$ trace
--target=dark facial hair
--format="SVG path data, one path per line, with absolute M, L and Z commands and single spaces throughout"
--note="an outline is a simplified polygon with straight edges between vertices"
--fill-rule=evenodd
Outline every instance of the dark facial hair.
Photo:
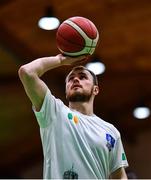
M 88 102 L 90 99 L 92 95 L 93 89 L 93 87 L 90 92 L 91 93 L 84 93 L 86 94 L 78 92 L 77 92 L 73 94 L 72 95 L 67 97 L 67 100 L 70 102 Z

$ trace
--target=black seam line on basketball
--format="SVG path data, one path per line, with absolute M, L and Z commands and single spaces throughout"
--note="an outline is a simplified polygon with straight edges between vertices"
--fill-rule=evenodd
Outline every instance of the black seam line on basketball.
M 68 41 L 68 42 L 73 44 L 79 47 L 82 47 L 82 45 L 76 43 L 68 39 L 66 39 L 59 33 L 58 33 L 60 37 L 64 38 L 63 39 Z
M 75 22 L 69 19 L 68 21 L 69 21 L 75 24 L 79 27 L 79 25 Z M 88 35 L 80 25 L 80 29 L 88 36 Z M 76 30 L 74 26 L 71 26 L 69 23 L 70 26 Z M 78 32 L 81 34 L 79 31 Z M 81 36 L 83 37 L 82 34 Z
M 93 47 L 94 48 L 97 46 L 92 46 L 94 41 L 94 40 L 93 38 L 90 46 L 84 46 L 90 48 L 88 52 L 88 55 L 91 51 Z M 93 32 L 93 29 L 90 23 L 89 22 L 88 20 L 88 24 L 92 32 Z M 84 31 L 82 27 L 80 25 L 81 30 L 88 36 L 89 35 L 85 32 Z M 71 20 L 68 20 L 73 23 L 75 23 L 78 27 L 79 25 L 77 23 Z M 66 24 L 75 29 L 74 27 L 69 24 L 66 23 Z M 80 34 L 81 34 L 81 33 L 80 32 Z
M 68 42 L 73 43 L 73 44 L 78 46 L 81 47 L 82 45 L 76 43 L 68 39 L 66 39 L 60 34 L 62 33 L 58 33 L 60 37 L 61 36 L 64 40 L 68 40 Z M 75 29 L 75 28 L 70 25 L 66 23 L 66 25 L 67 25 Z M 85 39 L 84 40 L 85 42 Z
M 88 35 L 80 25 L 80 29 L 89 37 Z M 68 20 L 68 21 L 72 21 L 70 22 L 77 24 L 75 25 L 79 26 L 77 23 L 69 19 Z M 89 22 L 88 20 L 88 23 L 92 31 L 93 31 L 92 27 Z M 72 27 L 75 29 L 73 26 Z
M 67 23 L 64 23 L 68 26 L 69 26 L 77 31 L 73 26 Z M 82 46 L 82 45 L 76 43 L 69 40 L 69 42 L 71 42 L 75 44 L 75 45 Z M 85 42 L 85 40 L 81 34 L 79 33 L 82 37 L 84 40 Z M 70 21 L 74 23 L 73 21 L 69 20 Z M 75 24 L 78 26 L 76 23 Z M 65 40 L 66 40 L 66 39 L 65 38 Z

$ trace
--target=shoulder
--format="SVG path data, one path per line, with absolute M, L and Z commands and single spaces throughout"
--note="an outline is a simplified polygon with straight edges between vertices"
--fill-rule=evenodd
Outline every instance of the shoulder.
M 107 132 L 105 133 L 109 133 L 110 134 L 117 139 L 121 137 L 119 130 L 112 124 L 104 120 L 97 116 L 96 115 L 97 120 L 102 128 Z
M 55 97 L 51 92 L 49 88 L 48 87 L 43 101 L 40 111 L 40 112 L 44 112 L 45 111 L 50 112 L 54 111 L 52 112 L 56 112 L 60 111 L 61 108 L 65 107 L 65 105 L 62 100 L 59 100 L 61 99 Z
M 47 90 L 45 97 L 45 101 L 46 99 L 51 101 L 52 101 L 52 100 L 56 102 L 57 104 L 64 105 L 63 101 L 60 99 L 55 97 L 52 93 L 48 87 Z

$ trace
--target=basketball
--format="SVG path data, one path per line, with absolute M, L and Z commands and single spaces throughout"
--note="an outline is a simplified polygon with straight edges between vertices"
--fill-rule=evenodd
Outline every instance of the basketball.
M 75 16 L 76 17 L 72 17 L 62 22 L 57 31 L 56 36 L 56 40 L 57 46 L 60 52 L 65 55 L 70 56 L 78 56 L 88 54 L 88 55 L 92 55 L 94 52 L 98 42 L 99 38 L 99 34 L 97 29 L 93 22 L 85 17 Z

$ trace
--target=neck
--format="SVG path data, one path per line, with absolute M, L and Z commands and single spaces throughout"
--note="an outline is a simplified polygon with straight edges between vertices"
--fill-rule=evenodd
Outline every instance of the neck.
M 80 112 L 81 113 L 87 115 L 92 115 L 93 113 L 93 102 L 69 102 L 69 108 L 73 109 Z

